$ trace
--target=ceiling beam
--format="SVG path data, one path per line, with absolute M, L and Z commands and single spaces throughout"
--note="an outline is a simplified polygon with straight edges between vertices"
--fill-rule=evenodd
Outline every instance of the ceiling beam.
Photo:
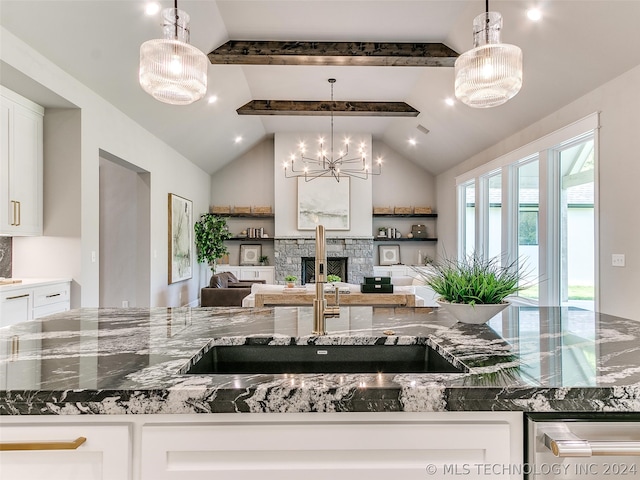
M 357 116 L 380 117 L 417 117 L 420 112 L 404 102 L 368 102 L 334 101 L 332 106 L 332 101 L 303 101 L 281 100 L 252 100 L 236 110 L 239 115 L 278 115 L 301 116 L 330 116 L 333 112 L 333 116 Z
M 402 66 L 453 67 L 459 54 L 442 43 L 389 43 L 367 42 L 320 42 L 242 41 L 230 40 L 207 55 L 212 64 L 277 65 L 309 65 L 366 66 Z

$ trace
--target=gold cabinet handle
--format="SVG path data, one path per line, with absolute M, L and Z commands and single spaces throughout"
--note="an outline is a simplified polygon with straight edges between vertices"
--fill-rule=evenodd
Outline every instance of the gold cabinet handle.
M 11 226 L 17 226 L 16 220 L 17 218 L 17 203 L 15 200 L 11 200 L 12 208 L 12 217 Z
M 0 451 L 14 451 L 37 450 L 75 450 L 88 440 L 84 437 L 79 437 L 72 441 L 64 442 L 66 441 L 50 441 L 18 442 L 0 442 Z
M 21 202 L 19 201 L 17 201 L 18 213 L 18 217 L 17 224 L 15 225 L 20 226 L 21 224 Z
M 30 294 L 23 294 L 21 295 L 6 297 L 5 300 L 12 300 L 22 298 L 29 297 Z

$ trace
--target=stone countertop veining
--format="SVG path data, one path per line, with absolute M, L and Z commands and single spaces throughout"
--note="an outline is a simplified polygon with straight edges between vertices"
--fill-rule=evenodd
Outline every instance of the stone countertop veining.
M 540 307 L 511 307 L 484 325 L 457 324 L 446 312 L 426 308 L 342 307 L 340 317 L 327 319 L 328 336 L 312 336 L 312 307 L 277 307 L 248 309 L 229 308 L 79 309 L 0 329 L 0 415 L 45 415 L 270 412 L 305 412 L 472 411 L 507 410 L 549 412 L 640 412 L 640 322 L 572 308 Z M 463 369 L 465 373 L 351 374 L 182 374 L 192 361 L 213 345 L 234 345 L 249 343 L 273 345 L 292 344 L 376 344 L 389 346 L 427 343 Z

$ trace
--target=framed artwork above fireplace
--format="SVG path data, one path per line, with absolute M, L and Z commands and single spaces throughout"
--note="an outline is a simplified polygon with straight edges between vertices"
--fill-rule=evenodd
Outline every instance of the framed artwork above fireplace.
M 297 205 L 298 221 L 298 230 L 315 230 L 317 224 L 324 225 L 325 230 L 350 230 L 350 178 L 341 178 L 339 182 L 332 178 L 317 178 L 307 182 L 302 176 L 298 180 L 298 201 Z

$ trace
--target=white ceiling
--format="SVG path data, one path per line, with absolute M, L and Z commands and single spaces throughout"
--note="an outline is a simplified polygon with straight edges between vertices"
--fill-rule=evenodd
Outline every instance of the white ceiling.
M 214 105 L 204 100 L 188 106 L 171 106 L 156 101 L 142 91 L 137 81 L 139 45 L 147 40 L 161 37 L 158 18 L 144 15 L 144 0 L 0 0 L 0 24 L 43 54 L 205 170 L 211 174 L 240 156 L 263 139 L 277 131 L 294 132 L 328 131 L 328 117 L 238 116 L 235 110 L 252 99 L 327 100 L 330 94 L 327 78 L 336 77 L 335 100 L 405 101 L 422 113 L 416 118 L 335 117 L 336 131 L 366 132 L 436 175 L 523 128 L 640 63 L 640 0 L 526 0 L 490 1 L 490 9 L 501 12 L 504 18 L 503 42 L 521 46 L 524 56 L 524 84 L 520 93 L 505 105 L 491 109 L 472 109 L 459 103 L 449 108 L 443 100 L 453 95 L 453 68 L 400 67 L 243 66 L 210 65 L 208 92 L 220 98 Z M 483 0 L 355 0 L 351 1 L 315 0 L 180 0 L 178 6 L 191 16 L 191 43 L 207 54 L 228 40 L 374 41 L 387 42 L 441 42 L 461 53 L 472 47 L 472 23 L 475 16 L 485 10 Z M 48 106 L 66 105 L 63 99 L 37 89 L 12 69 L 2 64 L 0 83 Z M 526 18 L 526 9 L 536 2 L 543 10 L 543 20 L 535 24 Z M 415 128 L 420 124 L 431 131 L 426 135 Z M 233 141 L 238 134 L 244 138 L 239 145 Z M 173 6 L 173 1 L 163 0 L 163 7 Z M 414 147 L 408 144 L 410 137 L 418 141 Z

